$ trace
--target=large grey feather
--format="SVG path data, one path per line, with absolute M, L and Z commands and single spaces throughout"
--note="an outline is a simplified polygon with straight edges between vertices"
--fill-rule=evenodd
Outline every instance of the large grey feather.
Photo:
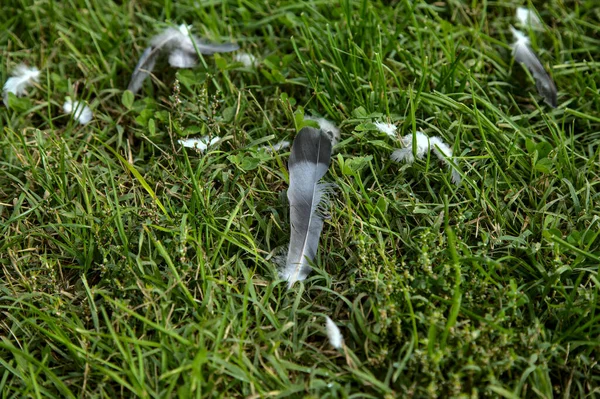
M 330 186 L 326 183 L 318 183 L 328 170 L 331 156 L 331 142 L 327 135 L 320 130 L 309 127 L 305 127 L 299 132 L 292 145 L 290 159 L 288 164 L 289 170 L 290 185 L 287 193 L 290 209 L 291 236 L 286 263 L 282 268 L 280 274 L 282 278 L 287 280 L 290 288 L 296 281 L 305 279 L 311 270 L 310 262 L 312 262 L 316 254 L 323 224 L 322 203 Z
M 171 66 L 178 68 L 189 68 L 195 66 L 198 57 L 196 47 L 201 54 L 211 55 L 209 54 L 229 52 L 239 49 L 238 45 L 234 43 L 216 44 L 207 43 L 194 35 L 186 34 L 187 28 L 184 30 L 180 27 L 179 29 L 170 27 L 152 38 L 150 42 L 150 47 L 146 48 L 136 66 L 127 89 L 135 93 L 141 88 L 145 79 L 152 71 L 158 59 L 165 54 L 169 54 L 169 62 Z
M 538 57 L 529 46 L 529 39 L 521 32 L 511 27 L 512 32 L 515 38 L 515 43 L 512 45 L 513 49 L 513 55 L 516 61 L 526 66 L 535 79 L 538 92 L 544 99 L 546 103 L 553 107 L 557 107 L 557 90 L 555 84 L 544 68 Z
M 179 29 L 172 28 L 168 28 L 151 39 L 151 45 L 145 49 L 136 66 L 127 89 L 131 91 L 135 94 L 141 88 L 146 77 L 152 72 L 159 57 L 164 50 L 171 51 L 177 48 L 176 42 L 180 42 L 183 36 Z

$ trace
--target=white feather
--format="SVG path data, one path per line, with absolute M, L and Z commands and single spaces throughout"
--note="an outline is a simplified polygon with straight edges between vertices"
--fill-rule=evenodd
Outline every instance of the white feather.
M 327 315 L 326 318 L 326 329 L 330 344 L 335 348 L 338 349 L 342 348 L 344 340 L 339 328 Z
M 413 153 L 413 135 L 409 134 L 401 138 L 402 143 L 405 148 L 399 149 L 393 152 L 391 159 L 397 162 L 401 162 L 403 161 L 410 164 L 414 162 L 415 160 Z M 415 134 L 416 144 L 416 157 L 422 159 L 429 150 L 429 138 L 423 133 L 418 130 Z
M 333 122 L 323 118 L 311 116 L 305 116 L 304 119 L 316 121 L 320 127 L 327 135 L 330 139 L 333 148 L 339 141 L 341 136 L 340 135 L 340 130 Z
M 535 30 L 539 30 L 543 28 L 543 26 L 539 18 L 535 13 L 528 9 L 524 7 L 518 7 L 516 10 L 516 18 L 519 22 L 522 27 L 526 28 L 530 28 Z
M 3 90 L 3 100 L 5 105 L 8 106 L 8 93 L 12 93 L 16 96 L 19 97 L 26 94 L 27 88 L 31 87 L 34 83 L 38 83 L 40 72 L 35 66 L 30 68 L 23 64 L 19 64 L 15 69 L 12 76 L 6 81 Z
M 457 164 L 453 157 L 453 150 L 439 137 L 435 136 L 430 138 L 422 132 L 418 131 L 415 134 L 416 146 L 415 150 L 417 158 L 422 159 L 431 149 L 438 158 L 444 162 L 451 171 L 451 177 L 454 184 L 459 185 L 461 181 L 461 175 L 459 171 L 451 163 Z M 407 148 L 398 149 L 394 151 L 391 157 L 393 161 L 399 162 L 403 161 L 410 164 L 414 162 L 415 158 L 413 154 L 413 135 L 409 134 L 401 138 L 402 144 Z
M 430 139 L 430 144 L 432 147 L 434 152 L 438 158 L 444 162 L 451 171 L 451 176 L 452 182 L 459 186 L 462 178 L 458 170 L 453 167 L 451 161 L 455 163 L 453 156 L 453 152 L 451 148 L 445 143 L 444 143 L 440 137 L 435 136 Z
M 397 127 L 394 125 L 389 123 L 381 122 L 376 122 L 375 125 L 378 130 L 386 134 L 390 137 L 395 138 L 396 136 Z
M 235 61 L 238 62 L 242 63 L 247 68 L 255 66 L 257 64 L 257 60 L 255 56 L 251 54 L 247 53 L 237 53 L 234 58 Z
M 202 136 L 204 137 L 196 138 L 181 139 L 177 141 L 182 145 L 187 148 L 192 148 L 196 149 L 200 152 L 205 152 L 208 147 L 213 145 L 221 139 L 218 137 L 214 137 L 210 140 L 208 136 Z
M 93 118 L 93 114 L 91 110 L 84 102 L 80 101 L 73 101 L 67 96 L 63 105 L 63 110 L 65 114 L 73 114 L 73 118 L 77 120 L 79 124 L 84 125 L 90 122 Z

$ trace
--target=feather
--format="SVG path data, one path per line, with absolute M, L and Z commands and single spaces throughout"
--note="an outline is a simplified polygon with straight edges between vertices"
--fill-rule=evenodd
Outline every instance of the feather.
M 517 7 L 515 17 L 519 22 L 522 27 L 537 30 L 543 29 L 543 26 L 538 16 L 530 10 L 524 7 Z
M 394 125 L 389 123 L 381 122 L 377 122 L 376 121 L 375 126 L 379 131 L 384 133 L 390 137 L 394 138 L 396 137 L 396 133 L 397 127 Z
M 65 101 L 63 105 L 63 111 L 67 114 L 74 114 L 74 118 L 82 125 L 89 123 L 93 118 L 93 114 L 91 110 L 84 102 L 80 101 L 72 101 L 70 97 L 66 97 Z
M 544 99 L 547 104 L 555 108 L 557 105 L 557 90 L 553 81 L 544 68 L 537 56 L 529 46 L 530 41 L 526 35 L 512 27 L 511 30 L 516 41 L 512 45 L 512 52 L 516 61 L 526 66 L 535 79 L 538 92 Z
M 415 160 L 414 153 L 416 153 L 417 158 L 422 159 L 429 150 L 429 138 L 423 133 L 418 130 L 415 134 L 415 141 L 416 151 L 413 152 L 413 135 L 409 134 L 401 138 L 401 140 L 405 148 L 399 149 L 393 152 L 391 158 L 393 161 L 400 162 L 404 161 L 409 164 L 413 163 Z
M 168 54 L 169 64 L 176 68 L 190 68 L 196 65 L 198 57 L 196 50 L 197 47 L 199 53 L 207 55 L 215 53 L 229 52 L 237 50 L 239 47 L 236 43 L 215 44 L 207 43 L 189 32 L 190 26 L 181 25 L 177 28 L 169 27 L 151 39 L 149 47 L 145 49 L 133 72 L 128 89 L 134 93 L 140 90 L 145 79 L 152 71 L 158 59 L 163 55 Z
M 218 137 L 214 137 L 210 140 L 208 136 L 202 136 L 204 137 L 196 138 L 181 139 L 177 141 L 182 145 L 187 148 L 193 148 L 197 150 L 202 153 L 210 146 L 211 146 L 218 142 L 221 139 Z
M 299 133 L 293 142 L 289 162 L 289 173 L 290 185 L 287 193 L 290 209 L 291 237 L 286 262 L 280 271 L 281 278 L 288 281 L 288 287 L 292 287 L 295 282 L 304 280 L 311 271 L 310 263 L 315 257 L 323 224 L 323 217 L 324 203 L 332 186 L 326 183 L 319 182 L 328 170 L 331 156 L 331 142 L 326 134 L 320 130 L 305 126 Z
M 305 119 L 310 120 L 317 122 L 320 128 L 329 138 L 333 147 L 339 142 L 340 138 L 340 131 L 334 123 L 324 118 L 315 117 L 311 116 L 305 116 Z
M 453 158 L 453 150 L 439 137 L 435 136 L 430 139 L 430 144 L 437 158 L 443 161 L 451 171 L 451 178 L 452 182 L 456 185 L 460 185 L 462 179 L 461 175 L 458 170 L 453 167 L 453 165 L 447 160 L 452 160 L 456 163 Z
M 30 68 L 23 64 L 19 64 L 15 69 L 12 76 L 6 81 L 3 90 L 3 99 L 4 103 L 8 108 L 8 93 L 12 93 L 16 96 L 19 97 L 26 94 L 27 88 L 31 87 L 34 83 L 38 83 L 40 72 L 35 66 Z
M 343 337 L 338 326 L 332 321 L 333 320 L 326 315 L 326 329 L 330 344 L 336 349 L 342 348 L 343 344 Z
M 192 68 L 196 66 L 197 63 L 196 56 L 181 50 L 174 50 L 169 56 L 169 63 L 172 67 L 179 68 Z
M 454 184 L 459 185 L 462 179 L 460 172 L 448 161 L 451 160 L 456 164 L 453 158 L 453 150 L 439 137 L 435 136 L 431 138 L 418 130 L 415 134 L 415 150 L 417 158 L 422 159 L 431 148 L 437 158 L 444 162 L 451 171 L 451 177 Z M 404 161 L 409 164 L 413 163 L 415 160 L 413 153 L 413 134 L 408 134 L 401 139 L 405 148 L 395 150 L 390 158 L 394 161 L 399 162 Z
M 257 62 L 257 60 L 255 56 L 251 54 L 247 53 L 239 53 L 235 55 L 234 60 L 243 64 L 247 68 L 251 67 L 256 66 Z
M 147 47 L 142 54 L 135 68 L 131 78 L 130 82 L 127 89 L 131 91 L 135 94 L 140 90 L 144 81 L 148 75 L 152 72 L 157 61 L 160 49 L 155 48 L 151 47 Z

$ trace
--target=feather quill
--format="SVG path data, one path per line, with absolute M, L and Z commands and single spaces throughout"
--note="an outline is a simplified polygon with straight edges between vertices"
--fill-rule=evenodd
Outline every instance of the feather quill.
M 8 108 L 8 93 L 12 93 L 18 97 L 26 93 L 27 89 L 39 80 L 40 71 L 35 67 L 30 68 L 23 64 L 16 66 L 12 76 L 5 82 L 3 89 L 3 99 L 4 103 Z
M 218 53 L 236 51 L 239 47 L 236 43 L 214 44 L 208 43 L 189 33 L 189 27 L 181 24 L 178 28 L 169 27 L 159 34 L 153 37 L 150 42 L 150 46 L 146 48 L 136 66 L 127 89 L 135 93 L 140 90 L 145 79 L 153 70 L 158 59 L 167 53 L 170 66 L 177 68 L 190 68 L 195 66 L 197 62 L 198 56 L 196 49 L 197 47 L 199 53 L 207 55 Z
M 319 182 L 328 170 L 331 156 L 332 144 L 327 134 L 320 130 L 305 126 L 299 133 L 293 142 L 288 166 L 289 172 L 290 185 L 287 193 L 290 209 L 291 236 L 286 262 L 280 271 L 281 278 L 288 281 L 288 287 L 292 287 L 295 282 L 304 280 L 311 271 L 310 263 L 315 257 L 323 224 L 323 208 L 331 185 Z
M 511 26 L 511 30 L 514 37 L 515 41 L 512 45 L 512 52 L 516 61 L 526 66 L 535 79 L 538 92 L 544 99 L 547 104 L 555 108 L 557 105 L 557 90 L 553 81 L 544 68 L 537 56 L 529 46 L 530 40 L 525 34 Z

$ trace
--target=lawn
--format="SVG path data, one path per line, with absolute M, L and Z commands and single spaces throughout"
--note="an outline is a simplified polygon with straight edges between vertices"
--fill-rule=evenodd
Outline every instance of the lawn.
M 0 80 L 3 85 L 19 63 L 40 68 L 39 80 L 23 97 L 9 97 L 9 107 L 0 106 L 0 398 L 252 398 L 275 397 L 339 398 L 450 397 L 600 398 L 600 90 L 600 13 L 597 0 L 499 1 L 202 0 L 194 1 L 5 0 L 0 7 Z M 311 275 L 291 288 L 278 277 L 277 259 L 285 256 L 290 238 L 289 205 L 287 201 L 289 148 L 274 152 L 267 148 L 283 140 L 292 141 L 308 116 L 325 117 L 341 129 L 324 181 L 335 184 Z M 196 68 L 177 70 L 160 61 L 137 95 L 125 90 L 137 61 L 153 36 L 179 24 L 191 24 L 191 32 L 214 43 L 237 42 L 238 52 L 203 56 Z M 542 29 L 522 28 L 558 88 L 558 108 L 545 105 L 532 77 L 510 54 L 516 7 L 527 6 L 542 19 Z M 455 185 L 448 167 L 433 154 L 411 164 L 390 159 L 404 136 L 419 132 L 439 137 L 452 148 L 463 181 Z M 84 126 L 62 111 L 65 97 L 88 103 L 94 119 Z M 201 135 L 220 140 L 203 152 L 181 147 L 177 140 Z M 341 350 L 331 347 L 325 327 L 326 315 L 338 325 L 345 341 Z M 377 130 L 376 121 L 398 127 L 393 137 Z M 235 60 L 242 52 L 257 57 L 253 66 Z

